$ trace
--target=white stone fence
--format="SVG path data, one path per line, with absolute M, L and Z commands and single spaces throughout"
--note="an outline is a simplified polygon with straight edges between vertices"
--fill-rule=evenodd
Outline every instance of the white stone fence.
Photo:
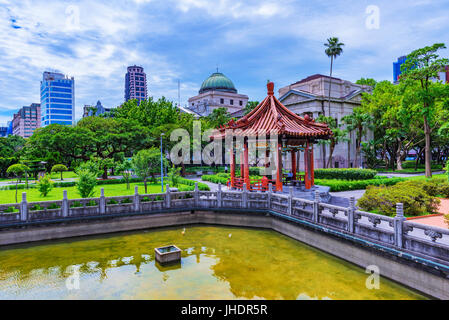
M 243 213 L 260 212 L 317 228 L 326 228 L 343 238 L 357 238 L 383 245 L 388 248 L 406 253 L 417 254 L 449 266 L 449 230 L 407 221 L 403 214 L 403 204 L 396 204 L 396 216 L 392 217 L 361 211 L 356 208 L 354 198 L 350 198 L 350 207 L 341 207 L 322 202 L 317 191 L 314 201 L 293 197 L 292 188 L 289 195 L 272 192 L 271 183 L 268 192 L 248 192 L 245 187 L 240 191 L 223 191 L 220 184 L 217 191 L 200 191 L 195 183 L 195 191 L 172 192 L 167 184 L 166 193 L 152 194 L 139 194 L 136 186 L 134 195 L 126 196 L 104 197 L 104 189 L 101 189 L 101 196 L 97 198 L 67 199 L 67 191 L 63 191 L 63 199 L 58 201 L 27 202 L 26 192 L 22 192 L 22 201 L 18 204 L 8 204 L 0 205 L 0 231 L 26 225 L 43 224 L 73 220 L 143 214 L 160 214 L 173 212 L 203 210 L 236 211 Z M 16 212 L 8 212 L 12 206 Z

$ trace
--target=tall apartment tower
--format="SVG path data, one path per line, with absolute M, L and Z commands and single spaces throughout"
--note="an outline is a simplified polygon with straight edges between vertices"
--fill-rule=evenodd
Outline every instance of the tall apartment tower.
M 31 136 L 35 130 L 41 126 L 41 111 L 40 104 L 37 103 L 33 103 L 29 106 L 25 106 L 20 109 L 13 117 L 12 124 L 12 134 L 22 136 L 23 138 L 27 138 Z
M 75 107 L 75 96 L 74 79 L 73 77 L 69 77 L 61 73 L 49 72 L 43 72 L 43 79 L 41 82 L 41 121 L 43 127 L 51 124 L 74 125 Z
M 127 68 L 127 72 L 125 76 L 125 101 L 131 100 L 136 98 L 140 104 L 141 100 L 147 99 L 147 84 L 146 75 L 144 71 L 143 67 L 138 66 L 134 65 Z
M 401 66 L 406 60 L 406 56 L 402 56 L 397 59 L 397 62 L 393 62 L 393 79 L 394 83 L 398 83 L 399 81 L 399 77 L 401 74 Z

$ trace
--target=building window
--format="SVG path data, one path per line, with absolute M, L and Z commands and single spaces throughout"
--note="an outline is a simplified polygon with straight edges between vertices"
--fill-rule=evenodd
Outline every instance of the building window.
M 234 102 L 232 98 L 230 101 L 230 105 L 233 105 L 233 101 Z
M 239 102 L 240 107 L 241 106 L 243 106 L 243 101 L 241 99 Z
M 224 104 L 224 99 L 222 97 L 220 100 L 220 104 Z

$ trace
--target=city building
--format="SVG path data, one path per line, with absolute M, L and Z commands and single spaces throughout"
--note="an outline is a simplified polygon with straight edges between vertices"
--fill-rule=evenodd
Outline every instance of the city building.
M 406 56 L 402 56 L 398 58 L 397 62 L 393 62 L 393 80 L 395 84 L 399 83 L 399 78 L 402 72 L 401 71 L 401 66 L 406 60 Z M 449 66 L 446 66 L 445 68 L 438 73 L 438 77 L 436 79 L 432 79 L 437 81 L 439 81 L 438 80 L 443 82 L 444 83 L 449 83 Z
M 92 116 L 98 116 L 102 114 L 110 112 L 113 109 L 111 108 L 107 108 L 103 107 L 100 101 L 99 102 L 98 100 L 96 105 L 85 105 L 83 109 L 83 117 Z
M 12 135 L 13 133 L 13 121 L 8 121 L 7 124 L 7 136 Z
M 20 109 L 13 117 L 12 123 L 13 135 L 18 135 L 24 138 L 28 138 L 33 134 L 34 130 L 41 126 L 41 118 L 40 116 L 41 112 L 41 108 L 39 103 L 33 103 L 29 106 L 25 106 Z
M 393 62 L 393 81 L 394 83 L 398 83 L 399 81 L 399 77 L 401 73 L 401 66 L 406 60 L 406 56 L 402 56 L 397 59 L 397 62 Z
M 41 121 L 43 127 L 51 124 L 74 125 L 75 107 L 75 91 L 74 84 L 75 82 L 73 77 L 68 77 L 61 73 L 49 72 L 43 72 L 43 79 L 41 82 Z
M 198 95 L 195 96 L 188 99 L 188 108 L 201 116 L 208 116 L 214 109 L 223 107 L 227 109 L 231 114 L 244 109 L 248 101 L 248 95 L 239 94 L 232 81 L 222 73 L 217 72 L 213 73 L 203 82 Z
M 0 137 L 5 137 L 9 134 L 7 134 L 8 128 L 7 126 L 1 126 L 0 129 Z
M 147 99 L 148 95 L 147 90 L 147 83 L 146 74 L 143 67 L 134 65 L 127 68 L 127 72 L 125 76 L 125 101 L 131 100 L 133 99 L 137 99 L 139 103 L 143 100 Z
M 342 118 L 347 115 L 352 114 L 354 108 L 360 106 L 361 102 L 362 93 L 372 91 L 371 86 L 355 84 L 349 81 L 323 75 L 315 74 L 292 84 L 279 89 L 279 101 L 287 107 L 291 111 L 301 116 L 309 115 L 309 118 L 316 119 L 322 114 L 335 118 L 338 124 L 342 124 Z M 350 142 L 338 143 L 334 150 L 330 167 L 342 168 L 345 167 L 358 167 L 363 166 L 363 158 L 355 164 L 356 141 L 355 132 L 350 133 Z M 328 162 L 329 150 L 329 145 L 322 146 L 314 145 L 314 156 L 315 168 L 324 168 L 324 161 Z M 368 132 L 363 141 L 371 140 L 373 132 Z M 329 89 L 331 83 L 330 108 L 328 101 Z

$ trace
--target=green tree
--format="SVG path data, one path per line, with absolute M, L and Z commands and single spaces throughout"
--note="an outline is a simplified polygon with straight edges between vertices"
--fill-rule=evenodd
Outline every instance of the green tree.
M 344 43 L 339 42 L 339 41 L 338 37 L 332 37 L 327 39 L 327 43 L 323 45 L 327 48 L 325 50 L 325 54 L 331 59 L 330 68 L 330 80 L 329 84 L 328 105 L 328 116 L 330 116 L 330 105 L 331 89 L 332 81 L 333 63 L 334 59 L 335 59 L 343 53 L 343 49 Z M 323 115 L 325 115 L 324 108 L 323 106 Z
M 207 120 L 209 121 L 210 125 L 210 127 L 215 128 L 217 128 L 228 123 L 231 119 L 230 113 L 228 112 L 227 108 L 221 107 L 219 108 L 213 109 L 212 113 L 207 116 Z
M 326 117 L 322 115 L 321 115 L 317 118 L 316 122 L 326 123 L 329 127 L 332 130 L 333 134 L 329 139 L 330 140 L 322 140 L 321 144 L 322 143 L 329 144 L 329 155 L 327 163 L 325 167 L 329 168 L 332 167 L 332 163 L 333 153 L 337 144 L 348 140 L 346 139 L 347 134 L 345 130 L 340 129 L 340 127 L 337 123 L 336 119 L 332 117 Z
M 153 176 L 160 168 L 160 150 L 155 148 L 140 150 L 137 154 L 133 156 L 131 161 L 133 170 L 144 182 L 145 194 L 147 194 L 147 183 L 148 177 Z
M 97 183 L 97 179 L 95 174 L 91 171 L 88 169 L 81 169 L 77 171 L 78 179 L 76 186 L 79 193 L 82 198 L 87 198 L 93 196 L 94 192 L 94 189 Z
M 425 173 L 426 177 L 431 177 L 432 173 L 431 169 L 432 151 L 431 136 L 433 129 L 433 120 L 435 112 L 435 107 L 436 101 L 445 95 L 447 96 L 447 90 L 440 90 L 442 86 L 436 86 L 432 84 L 432 79 L 436 78 L 438 74 L 445 66 L 449 64 L 449 60 L 444 58 L 439 58 L 438 51 L 446 48 L 445 43 L 436 43 L 436 44 L 415 50 L 407 56 L 406 62 L 401 65 L 401 75 L 400 80 L 413 86 L 415 82 L 419 84 L 418 90 L 414 91 L 416 99 L 421 105 L 420 111 L 423 118 L 423 129 L 425 137 Z
M 259 103 L 258 101 L 248 101 L 244 109 L 244 115 L 246 115 L 252 111 Z
M 130 189 L 129 179 L 130 179 L 132 172 L 131 170 L 132 166 L 131 161 L 127 159 L 124 160 L 124 161 L 120 163 L 117 167 L 118 172 L 122 174 L 123 178 L 126 182 L 127 186 L 127 189 Z
M 26 175 L 30 168 L 23 164 L 14 164 L 9 167 L 8 166 L 7 173 L 9 175 L 14 175 L 16 178 L 16 188 L 15 199 L 16 203 L 18 202 L 17 198 L 18 186 L 19 179 L 23 176 Z
M 360 166 L 359 159 L 361 159 L 361 146 L 363 137 L 366 133 L 369 126 L 371 122 L 371 116 L 363 111 L 363 109 L 359 108 L 354 108 L 353 113 L 342 118 L 343 121 L 346 125 L 346 129 L 348 133 L 355 131 L 356 135 L 356 151 L 355 166 L 358 167 Z
M 363 77 L 355 82 L 357 83 L 355 84 L 364 85 L 368 85 L 372 87 L 374 89 L 377 83 L 377 81 L 375 79 L 371 78 L 363 78 Z
M 53 187 L 53 184 L 49 175 L 47 174 L 44 175 L 46 176 L 41 177 L 38 182 L 38 189 L 42 197 L 46 197 Z
M 173 165 L 169 170 L 168 174 L 168 178 L 170 182 L 170 185 L 174 187 L 177 187 L 179 183 L 180 173 L 181 168 L 177 168 Z
M 68 169 L 65 165 L 61 164 L 57 164 L 52 167 L 51 172 L 60 172 L 61 179 L 59 180 L 63 181 L 63 172 L 68 170 Z

